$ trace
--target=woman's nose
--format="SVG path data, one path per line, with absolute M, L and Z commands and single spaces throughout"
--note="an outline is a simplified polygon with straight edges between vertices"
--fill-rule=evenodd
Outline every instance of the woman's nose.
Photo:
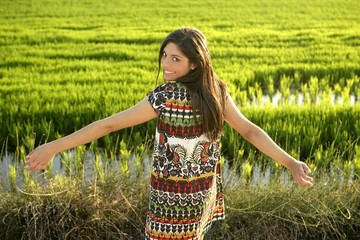
M 167 57 L 165 55 L 162 59 L 162 66 L 164 67 L 168 67 L 169 66 L 169 62 Z

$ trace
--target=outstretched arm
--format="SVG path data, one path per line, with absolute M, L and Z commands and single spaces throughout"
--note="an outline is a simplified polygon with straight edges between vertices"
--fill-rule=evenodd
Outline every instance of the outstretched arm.
M 312 186 L 313 179 L 306 174 L 311 172 L 306 164 L 293 158 L 282 149 L 270 138 L 266 132 L 256 125 L 247 119 L 238 109 L 230 96 L 229 96 L 226 103 L 225 119 L 227 123 L 243 136 L 243 137 L 258 149 L 265 154 L 289 169 L 292 174 L 294 179 L 298 184 L 306 186 Z
M 49 163 L 56 153 L 81 145 L 85 144 L 102 137 L 114 131 L 140 124 L 156 117 L 156 113 L 155 112 L 146 98 L 145 98 L 134 106 L 128 109 L 101 120 L 96 121 L 69 135 L 38 147 L 28 154 L 26 164 L 28 170 L 39 170 L 44 169 L 47 164 Z

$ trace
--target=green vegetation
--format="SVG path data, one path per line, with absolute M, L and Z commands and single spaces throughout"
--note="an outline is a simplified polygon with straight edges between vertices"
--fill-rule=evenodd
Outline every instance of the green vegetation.
M 360 150 L 360 32 L 359 1 L 322 0 L 236 1 L 197 1 L 81 0 L 77 1 L 15 0 L 0 0 L 0 162 L 2 167 L 8 152 L 14 153 L 9 164 L 2 168 L 0 179 L 0 239 L 48 239 L 56 236 L 61 239 L 143 239 L 143 223 L 147 205 L 147 172 L 142 160 L 151 154 L 152 137 L 155 130 L 155 121 L 114 133 L 88 145 L 59 155 L 63 169 L 61 173 L 52 173 L 52 164 L 43 173 L 29 174 L 23 167 L 24 155 L 37 145 L 70 133 L 96 120 L 126 109 L 143 98 L 156 84 L 158 50 L 162 40 L 170 31 L 183 26 L 196 27 L 207 35 L 215 71 L 228 85 L 232 96 L 244 114 L 267 131 L 276 142 L 294 156 L 308 163 L 314 171 L 316 186 L 310 189 L 300 188 L 284 181 L 284 170 L 242 140 L 239 135 L 226 125 L 222 145 L 225 162 L 234 174 L 234 181 L 228 180 L 224 191 L 227 197 L 227 219 L 214 227 L 208 235 L 208 239 L 356 239 L 360 230 L 359 198 Z M 272 177 L 266 184 L 258 184 L 256 174 L 264 175 L 268 170 Z
M 65 171 L 52 177 L 50 165 L 43 173 L 31 173 L 24 171 L 9 178 L 11 190 L 0 192 L 0 220 L 0 235 L 1 239 L 20 239 L 25 236 L 30 239 L 143 239 L 144 220 L 148 205 L 148 176 L 146 169 L 148 163 L 136 165 L 137 159 L 143 159 L 147 153 L 141 146 L 132 159 L 119 159 L 120 164 L 107 159 L 108 153 L 98 152 L 90 157 L 83 146 L 70 153 L 63 153 L 61 157 Z M 331 170 L 325 173 L 316 172 L 314 176 L 316 180 L 315 186 L 311 188 L 298 187 L 282 169 L 275 166 L 255 173 L 259 165 L 243 164 L 242 166 L 229 168 L 224 164 L 224 184 L 227 218 L 223 221 L 217 222 L 207 235 L 207 239 L 282 239 L 357 239 L 360 228 L 359 204 L 360 197 L 358 176 L 355 180 L 351 171 L 345 171 L 334 164 Z M 124 170 L 124 162 L 137 166 L 128 176 Z M 272 176 L 267 181 L 264 176 L 268 170 Z M 13 171 L 24 168 L 12 167 Z M 127 152 L 126 148 L 120 151 Z
M 202 2 L 184 1 L 180 4 L 160 1 L 97 1 L 79 1 L 75 4 L 67 1 L 49 1 L 44 6 L 43 1 L 2 1 L 0 32 L 1 51 L 0 56 L 0 100 L 2 104 L 0 123 L 0 144 L 11 149 L 23 144 L 29 149 L 38 144 L 72 132 L 93 121 L 125 109 L 142 99 L 155 85 L 157 70 L 157 52 L 162 40 L 171 30 L 185 25 L 199 28 L 207 35 L 215 68 L 218 75 L 228 83 L 232 95 L 248 116 L 254 108 L 251 102 L 261 103 L 263 95 L 272 97 L 278 93 L 281 97 L 282 120 L 292 126 L 299 124 L 286 115 L 288 106 L 298 102 L 293 100 L 303 96 L 304 105 L 331 104 L 331 97 L 343 97 L 345 107 L 355 101 L 354 111 L 358 114 L 360 62 L 359 37 L 357 20 L 356 1 L 339 2 L 335 1 L 315 1 L 303 3 L 296 1 L 283 1 L 267 3 L 226 2 L 221 4 L 216 1 Z M 99 141 L 107 147 L 116 141 L 119 135 L 133 145 L 146 136 L 153 134 L 154 121 L 131 130 L 125 130 Z M 314 122 L 324 133 L 328 129 L 326 125 Z M 267 131 L 274 137 L 277 129 L 265 127 Z M 336 115 L 337 109 L 329 108 L 328 113 Z M 344 130 L 355 133 L 352 128 L 346 125 Z M 140 137 L 132 138 L 129 133 L 138 133 Z M 315 127 L 301 124 L 306 129 Z M 312 113 L 303 112 L 305 117 Z M 355 127 L 360 126 L 357 120 Z M 334 103 L 339 104 L 338 98 Z

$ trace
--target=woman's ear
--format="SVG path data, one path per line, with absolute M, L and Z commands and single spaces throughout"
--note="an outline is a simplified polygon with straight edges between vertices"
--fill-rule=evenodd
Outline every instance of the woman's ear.
M 192 70 L 196 69 L 196 65 L 195 64 L 191 64 L 190 70 L 191 69 Z

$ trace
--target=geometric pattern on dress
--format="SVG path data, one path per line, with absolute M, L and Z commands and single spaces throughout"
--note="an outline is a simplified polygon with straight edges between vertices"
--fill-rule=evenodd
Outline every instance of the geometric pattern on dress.
M 179 239 L 197 240 L 205 234 L 213 221 L 224 218 L 224 200 L 219 160 L 220 160 L 220 141 L 210 141 L 204 133 L 201 120 L 201 113 L 197 113 L 195 118 L 192 108 L 190 95 L 183 84 L 175 82 L 168 82 L 161 85 L 148 94 L 148 99 L 157 114 L 157 122 L 150 180 L 150 189 L 149 210 L 146 218 L 145 233 L 146 239 L 162 240 Z

